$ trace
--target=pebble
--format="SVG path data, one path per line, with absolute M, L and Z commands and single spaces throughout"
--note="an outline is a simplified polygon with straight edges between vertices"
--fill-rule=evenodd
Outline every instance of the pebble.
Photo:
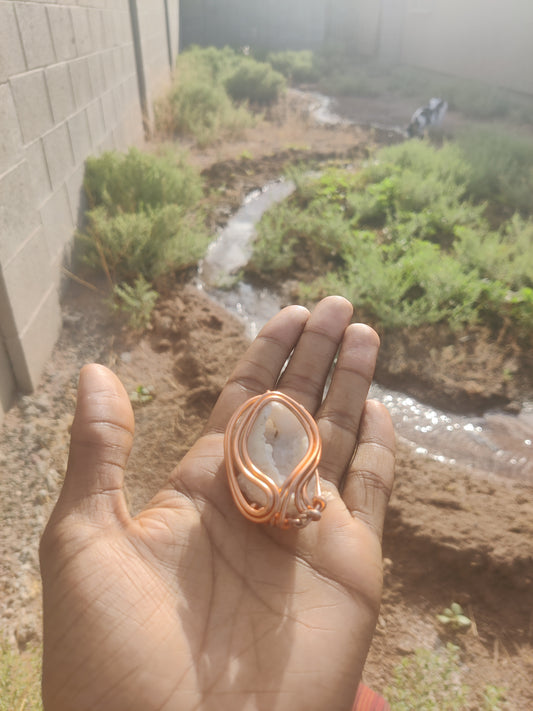
M 120 358 L 122 361 L 122 362 L 127 364 L 131 362 L 132 358 L 132 353 L 130 352 L 123 352 L 122 354 L 121 352 Z
M 44 505 L 42 504 L 48 503 L 47 502 L 49 498 L 49 494 L 47 490 L 45 489 L 40 489 L 37 493 L 35 497 L 34 502 L 39 505 Z

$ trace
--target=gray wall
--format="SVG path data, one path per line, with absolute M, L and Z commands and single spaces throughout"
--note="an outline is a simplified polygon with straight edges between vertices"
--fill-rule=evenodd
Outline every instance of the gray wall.
M 149 129 L 152 99 L 170 81 L 172 64 L 178 48 L 179 0 L 84 0 L 12 1 L 0 0 L 0 420 L 17 390 L 32 391 L 57 338 L 61 323 L 60 305 L 61 267 L 68 259 L 73 236 L 81 213 L 84 164 L 86 157 L 112 148 L 121 149 L 143 142 L 144 136 L 139 86 L 144 84 L 147 114 L 143 125 Z M 130 4 L 136 9 L 139 21 L 138 45 L 136 54 L 130 16 Z
M 322 45 L 328 30 L 326 18 L 333 13 L 327 11 L 331 6 L 346 5 L 348 0 L 181 0 L 181 43 L 183 47 L 193 44 L 222 46 L 229 45 L 236 47 L 247 45 L 263 48 L 276 49 L 289 48 L 293 49 L 316 48 Z

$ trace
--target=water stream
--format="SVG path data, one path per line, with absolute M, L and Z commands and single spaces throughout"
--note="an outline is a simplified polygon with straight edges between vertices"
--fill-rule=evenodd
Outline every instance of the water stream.
M 481 416 L 469 416 L 439 410 L 424 404 L 405 394 L 373 384 L 369 395 L 386 404 L 390 411 L 398 434 L 418 452 L 451 465 L 456 464 L 526 482 L 533 483 L 533 403 L 524 403 L 520 414 L 514 415 L 499 411 L 488 412 Z M 259 289 L 235 279 L 235 274 L 249 261 L 256 224 L 267 209 L 290 195 L 295 186 L 289 181 L 281 179 L 269 183 L 247 195 L 242 205 L 211 245 L 199 269 L 198 285 L 219 303 L 244 321 L 250 338 L 254 338 L 264 323 L 280 309 L 280 297 L 266 289 Z M 333 113 L 331 100 L 324 95 L 312 93 L 307 95 L 312 115 L 318 123 L 335 125 L 350 122 Z M 402 132 L 396 127 L 380 127 L 385 130 Z

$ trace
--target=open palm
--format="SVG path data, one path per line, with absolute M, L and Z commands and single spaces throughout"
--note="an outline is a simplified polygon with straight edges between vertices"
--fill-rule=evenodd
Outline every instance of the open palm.
M 378 349 L 377 335 L 365 325 L 349 325 L 353 310 L 343 298 L 331 297 L 322 301 L 311 315 L 301 307 L 287 307 L 266 325 L 236 368 L 213 410 L 203 435 L 171 475 L 168 484 L 135 519 L 129 516 L 123 493 L 123 475 L 133 438 L 133 416 L 127 395 L 114 374 L 99 365 L 82 369 L 67 474 L 61 495 L 43 537 L 41 548 L 44 606 L 43 698 L 49 711 L 143 711 L 328 709 L 350 710 L 375 625 L 381 592 L 381 529 L 393 475 L 393 431 L 387 411 L 377 403 L 365 400 Z M 324 444 L 320 472 L 328 504 L 321 519 L 304 529 L 284 531 L 250 522 L 239 513 L 228 490 L 223 457 L 223 433 L 230 416 L 247 398 L 275 387 L 299 401 L 316 417 Z M 327 396 L 323 401 L 324 388 L 337 353 L 336 365 Z

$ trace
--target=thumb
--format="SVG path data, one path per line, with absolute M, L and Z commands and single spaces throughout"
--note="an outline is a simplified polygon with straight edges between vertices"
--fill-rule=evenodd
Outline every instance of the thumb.
M 76 410 L 72 426 L 70 449 L 66 475 L 55 514 L 61 516 L 76 511 L 95 523 L 104 524 L 117 519 L 123 522 L 129 519 L 123 490 L 124 472 L 133 443 L 134 421 L 133 412 L 127 393 L 118 378 L 104 366 L 94 364 L 83 367 L 80 373 Z

